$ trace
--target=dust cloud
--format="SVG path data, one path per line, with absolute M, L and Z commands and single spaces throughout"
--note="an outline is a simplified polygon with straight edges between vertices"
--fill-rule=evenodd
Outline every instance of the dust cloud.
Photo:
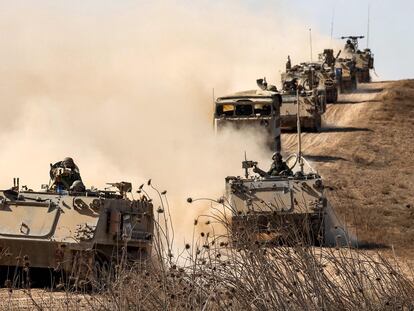
M 231 91 L 255 88 L 255 78 L 266 76 L 269 82 L 277 82 L 289 53 L 294 63 L 309 59 L 308 26 L 290 14 L 284 14 L 282 5 L 280 12 L 244 7 L 236 1 L 214 4 L 208 1 L 193 3 L 182 1 L 175 2 L 151 1 L 133 2 L 85 1 L 67 1 L 3 2 L 0 20 L 1 45 L 0 50 L 0 71 L 2 79 L 0 86 L 1 113 L 0 134 L 0 184 L 2 188 L 10 187 L 13 176 L 19 176 L 22 184 L 38 190 L 41 183 L 47 183 L 49 164 L 71 155 L 78 165 L 86 186 L 104 187 L 105 183 L 123 180 L 132 181 L 136 187 L 151 177 L 155 186 L 169 191 L 173 217 L 183 235 L 200 209 L 184 202 L 187 196 L 216 198 L 222 194 L 225 176 L 242 174 L 240 163 L 246 150 L 249 158 L 257 160 L 264 166 L 268 165 L 270 151 L 266 150 L 263 139 L 255 133 L 226 133 L 216 138 L 212 129 L 213 87 L 217 97 Z M 318 52 L 330 44 L 330 39 L 313 32 L 313 49 Z

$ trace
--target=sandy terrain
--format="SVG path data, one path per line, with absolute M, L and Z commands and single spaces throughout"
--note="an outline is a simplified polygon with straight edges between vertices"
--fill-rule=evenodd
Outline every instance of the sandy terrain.
M 74 294 L 72 293 L 69 295 L 64 292 L 52 292 L 39 289 L 31 289 L 30 291 L 22 290 L 14 290 L 10 293 L 8 289 L 0 289 L 0 310 L 8 310 L 12 311 L 25 310 L 89 310 L 93 309 L 88 302 L 88 296 L 80 294 Z
M 357 93 L 340 96 L 338 103 L 329 105 L 324 117 L 324 127 L 320 133 L 303 133 L 303 152 L 325 179 L 325 183 L 329 186 L 328 196 L 335 210 L 342 220 L 357 235 L 360 245 L 367 247 L 395 247 L 396 252 L 401 255 L 413 252 L 414 228 L 414 165 L 410 162 L 414 148 L 414 80 L 361 84 Z M 283 135 L 283 147 L 290 152 L 296 151 L 296 135 L 288 133 Z

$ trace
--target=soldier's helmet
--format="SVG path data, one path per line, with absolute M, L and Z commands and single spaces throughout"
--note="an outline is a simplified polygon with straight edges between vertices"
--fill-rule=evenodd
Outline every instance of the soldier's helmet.
M 348 39 L 347 42 L 347 44 L 351 44 L 351 40 Z
M 272 156 L 272 160 L 282 160 L 282 157 L 280 153 L 279 152 L 275 152 Z
M 73 169 L 77 167 L 76 166 L 73 159 L 70 157 L 66 157 L 62 162 L 62 164 L 64 167 Z

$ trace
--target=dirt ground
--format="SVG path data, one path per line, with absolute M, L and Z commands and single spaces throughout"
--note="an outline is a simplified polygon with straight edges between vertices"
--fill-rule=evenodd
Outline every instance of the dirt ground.
M 324 126 L 320 133 L 303 133 L 303 151 L 306 158 L 310 160 L 325 180 L 328 190 L 328 196 L 332 205 L 342 221 L 357 236 L 360 246 L 371 248 L 394 248 L 397 254 L 405 257 L 414 254 L 414 165 L 412 160 L 414 149 L 414 79 L 391 82 L 381 82 L 359 85 L 357 93 L 340 95 L 338 103 L 329 105 L 324 116 Z M 296 152 L 296 134 L 282 134 L 283 148 L 289 152 Z
M 55 291 L 49 291 L 41 289 L 21 290 L 8 291 L 10 290 L 3 288 L 0 291 L 0 310 L 18 311 L 25 310 L 93 310 L 88 295 L 78 294 L 72 293 L 68 294 L 63 291 L 59 292 Z

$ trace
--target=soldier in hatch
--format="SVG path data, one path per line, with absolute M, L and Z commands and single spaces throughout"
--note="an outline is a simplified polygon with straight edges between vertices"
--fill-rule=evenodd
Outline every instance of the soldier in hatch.
M 348 39 L 345 45 L 345 50 L 351 53 L 355 52 L 355 47 L 353 43 L 352 44 L 351 40 Z
M 50 189 L 55 190 L 58 192 L 64 190 L 69 190 L 77 192 L 85 191 L 85 187 L 83 183 L 77 166 L 74 162 L 72 158 L 67 157 L 62 161 L 57 162 L 51 166 L 50 171 L 51 184 Z
M 257 79 L 256 81 L 259 88 L 264 91 L 268 91 L 277 92 L 277 87 L 274 85 L 268 85 L 266 78 L 262 78 L 264 79 Z
M 273 162 L 268 172 L 266 172 L 257 167 L 254 167 L 253 171 L 263 177 L 275 176 L 279 176 L 283 171 L 283 175 L 292 175 L 292 171 L 291 170 L 283 160 L 281 155 L 278 151 L 272 155 Z

